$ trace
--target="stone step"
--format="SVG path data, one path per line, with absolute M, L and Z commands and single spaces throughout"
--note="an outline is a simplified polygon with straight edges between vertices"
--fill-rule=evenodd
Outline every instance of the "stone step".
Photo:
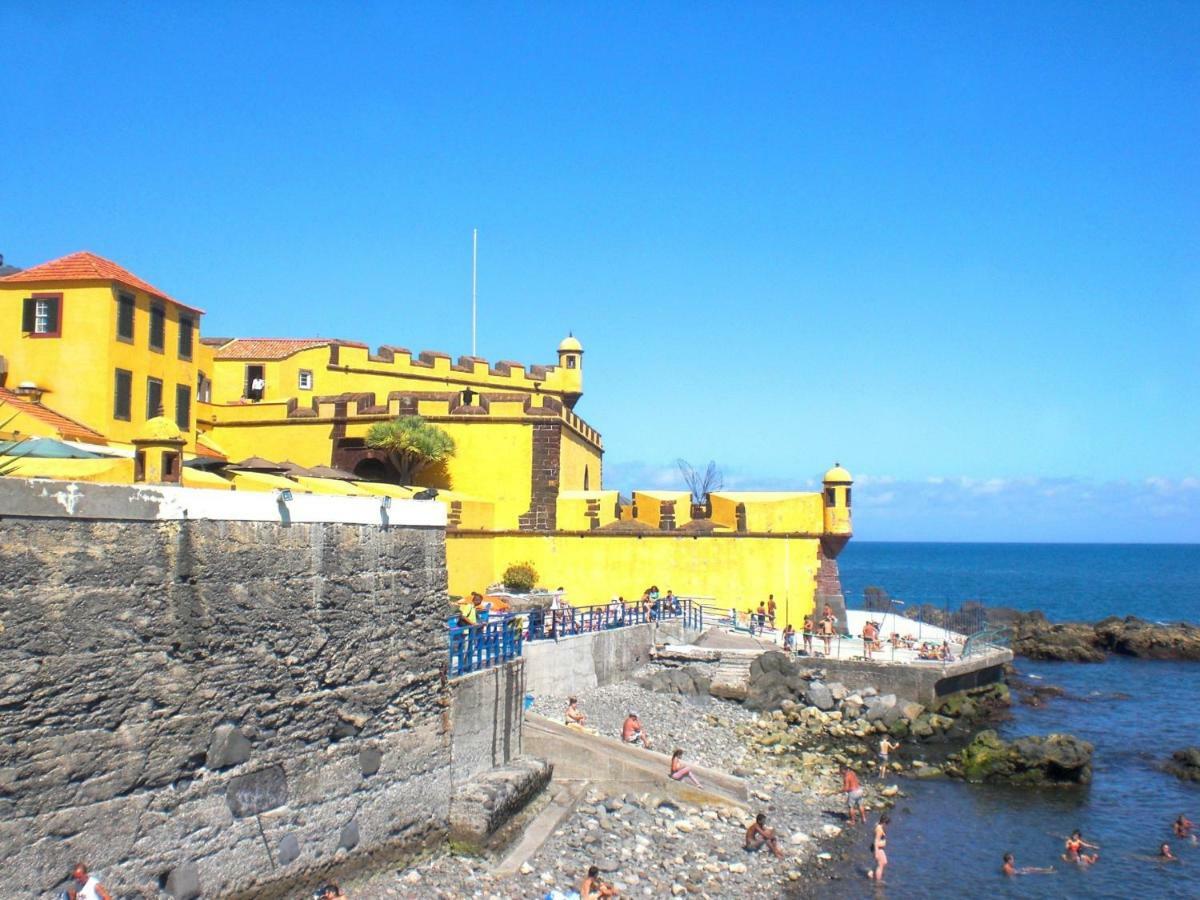
M 710 694 L 722 698 L 736 700 L 745 700 L 748 694 L 751 661 L 743 659 L 723 659 L 717 668 L 710 685 Z

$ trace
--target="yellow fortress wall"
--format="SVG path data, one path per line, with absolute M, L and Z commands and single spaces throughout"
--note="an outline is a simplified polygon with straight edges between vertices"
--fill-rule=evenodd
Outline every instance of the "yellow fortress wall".
M 774 593 L 778 606 L 777 623 L 781 628 L 790 622 L 799 629 L 805 615 L 814 611 L 820 548 L 818 539 L 775 536 L 651 534 L 470 535 L 450 533 L 446 541 L 451 593 L 465 595 L 493 581 L 512 563 L 531 562 L 539 574 L 539 583 L 548 588 L 564 587 L 573 606 L 603 603 L 618 595 L 632 601 L 651 585 L 683 595 L 715 597 L 718 608 L 751 610 Z
M 410 497 L 431 487 L 446 508 L 450 591 L 459 594 L 488 589 L 512 562 L 533 562 L 544 587 L 564 586 L 574 603 L 605 602 L 616 594 L 633 600 L 651 583 L 687 595 L 714 597 L 717 607 L 751 610 L 774 593 L 780 624 L 797 624 L 820 603 L 842 607 L 836 557 L 852 534 L 850 473 L 836 465 L 825 474 L 821 492 L 717 491 L 695 506 L 688 491 L 636 490 L 625 503 L 603 484 L 603 444 L 600 434 L 574 411 L 583 394 L 583 346 L 571 334 L 558 345 L 556 365 L 531 365 L 384 346 L 372 351 L 365 343 L 327 338 L 200 338 L 200 310 L 178 302 L 111 261 L 82 252 L 0 278 L 0 397 L 20 413 L 10 428 L 96 445 L 134 442 L 155 411 L 147 408 L 148 378 L 162 381 L 166 425 L 177 424 L 180 438 L 214 470 L 184 469 L 182 482 L 227 489 Z M 401 486 L 391 459 L 365 442 L 372 424 L 419 414 L 451 435 L 457 452 L 448 462 L 422 470 L 412 485 Z M 124 481 L 137 477 L 128 462 L 42 460 L 28 465 L 31 474 Z M 339 478 L 242 470 L 226 464 L 252 458 L 342 470 Z M 131 373 L 129 416 L 115 416 L 115 372 Z M 31 324 L 29 304 L 43 294 L 53 298 L 57 315 Z M 151 319 L 161 324 L 162 347 L 150 346 Z

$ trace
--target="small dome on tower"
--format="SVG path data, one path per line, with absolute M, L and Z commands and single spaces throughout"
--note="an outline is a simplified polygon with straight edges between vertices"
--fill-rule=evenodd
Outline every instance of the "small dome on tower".
M 578 339 L 574 338 L 573 334 L 568 334 L 568 336 L 561 341 L 558 347 L 558 352 L 583 352 L 582 346 Z
M 148 420 L 137 434 L 136 440 L 147 441 L 174 441 L 182 439 L 182 434 L 176 423 L 163 416 L 157 416 Z
M 851 474 L 844 468 L 840 466 L 840 463 L 835 463 L 834 467 L 827 471 L 823 477 L 823 483 L 828 484 L 851 484 L 853 481 Z

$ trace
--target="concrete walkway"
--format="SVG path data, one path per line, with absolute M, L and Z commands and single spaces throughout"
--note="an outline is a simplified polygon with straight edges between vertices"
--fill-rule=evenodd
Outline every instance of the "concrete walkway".
M 557 785 L 550 789 L 556 791 L 554 798 L 525 828 L 520 839 L 513 844 L 493 869 L 494 874 L 499 877 L 516 874 L 524 863 L 532 857 L 570 814 L 580 798 L 591 787 L 588 781 Z
M 670 757 L 666 754 L 623 743 L 618 739 L 567 726 L 542 716 L 526 712 L 523 736 L 524 750 L 554 763 L 554 781 L 586 781 L 609 794 L 622 792 L 659 793 L 680 801 L 698 805 L 722 805 L 746 808 L 750 796 L 744 780 L 721 771 L 693 765 L 693 771 L 703 788 L 669 778 Z

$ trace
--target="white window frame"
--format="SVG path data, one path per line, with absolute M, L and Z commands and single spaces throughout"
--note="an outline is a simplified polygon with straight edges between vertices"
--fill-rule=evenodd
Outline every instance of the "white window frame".
M 50 307 L 50 303 L 48 299 L 35 298 L 34 311 L 34 334 L 47 334 L 51 332 L 49 311 Z
M 300 369 L 298 372 L 298 390 L 313 391 L 313 370 Z

